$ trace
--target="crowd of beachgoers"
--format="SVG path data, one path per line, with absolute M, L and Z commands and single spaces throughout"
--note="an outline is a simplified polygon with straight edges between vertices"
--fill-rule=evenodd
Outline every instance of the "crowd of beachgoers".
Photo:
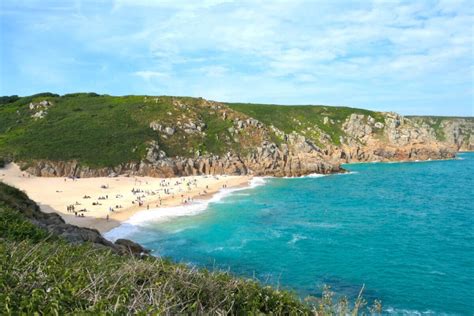
M 8 184 L 23 190 L 39 204 L 43 211 L 59 213 L 68 223 L 97 229 L 103 232 L 117 226 L 137 212 L 166 207 L 192 204 L 197 200 L 208 198 L 223 188 L 248 185 L 251 176 L 210 175 L 170 178 L 136 177 L 123 176 L 113 177 L 81 178 L 37 177 L 23 172 L 16 164 L 12 163 L 0 170 L 0 180 Z

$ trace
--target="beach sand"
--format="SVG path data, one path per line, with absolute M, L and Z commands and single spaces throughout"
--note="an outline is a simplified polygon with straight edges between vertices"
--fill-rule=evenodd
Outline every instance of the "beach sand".
M 21 171 L 16 164 L 10 163 L 4 168 L 0 170 L 0 180 L 23 191 L 40 206 L 41 210 L 45 212 L 56 212 L 68 223 L 79 226 L 97 229 L 102 233 L 106 232 L 119 225 L 138 212 L 157 208 L 191 204 L 196 199 L 200 200 L 209 198 L 223 188 L 239 187 L 248 186 L 252 176 L 229 176 L 225 175 L 213 176 L 199 176 L 172 178 L 135 177 L 106 177 L 73 179 L 61 177 L 36 177 Z M 74 205 L 74 211 L 68 209 L 69 205 Z M 74 212 L 85 216 L 76 216 Z

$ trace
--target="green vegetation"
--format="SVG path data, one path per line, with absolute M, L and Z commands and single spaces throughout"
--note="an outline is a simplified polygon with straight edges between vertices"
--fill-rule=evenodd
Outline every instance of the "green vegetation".
M 227 129 L 232 126 L 232 122 L 223 120 L 212 109 L 200 105 L 204 100 L 193 98 L 131 96 L 115 97 L 90 93 L 78 93 L 61 96 L 45 93 L 19 99 L 11 98 L 9 102 L 0 106 L 0 156 L 11 156 L 18 160 L 25 161 L 39 159 L 62 161 L 76 160 L 83 164 L 93 167 L 115 166 L 122 163 L 139 161 L 144 155 L 147 142 L 156 140 L 169 156 L 193 156 L 198 149 L 205 153 L 222 154 L 230 150 L 239 148 L 238 144 L 231 142 Z M 175 126 L 178 121 L 185 123 L 190 120 L 198 120 L 206 124 L 207 129 L 204 134 L 187 135 L 179 128 L 172 137 L 154 131 L 148 126 L 153 120 L 164 126 Z M 31 102 L 37 104 L 42 101 L 49 101 L 53 105 L 33 110 L 28 107 Z M 34 114 L 43 108 L 46 112 L 43 118 L 33 118 Z M 175 105 L 178 103 L 187 105 L 183 107 Z
M 316 143 L 318 143 L 319 133 L 313 131 L 319 129 L 330 136 L 333 143 L 340 144 L 340 136 L 344 135 L 342 128 L 343 123 L 352 113 L 368 115 L 372 116 L 376 121 L 383 122 L 384 120 L 380 113 L 367 110 L 344 107 L 316 106 L 309 105 L 305 106 L 284 106 L 278 105 L 256 104 L 230 103 L 228 105 L 233 109 L 246 114 L 262 122 L 268 126 L 272 125 L 284 132 L 288 134 L 294 131 L 305 135 Z M 328 121 L 324 124 L 325 116 Z
M 0 151 L 12 154 L 19 159 L 27 160 L 33 159 L 70 160 L 75 159 L 91 166 L 101 166 L 116 165 L 125 161 L 139 160 L 144 150 L 144 140 L 150 139 L 150 130 L 134 121 L 128 111 L 137 106 L 137 98 L 130 98 L 127 106 L 120 106 L 120 102 L 110 102 L 119 100 L 111 100 L 107 97 L 93 97 L 79 95 L 72 97 L 48 97 L 24 98 L 0 108 L 0 132 L 4 133 L 0 138 Z M 39 102 L 43 100 L 51 101 L 54 105 L 48 108 L 47 119 L 33 119 L 28 106 L 29 102 Z
M 264 138 L 279 143 L 283 140 L 274 131 L 245 130 L 236 135 L 229 131 L 234 125 L 234 119 L 255 118 L 268 126 L 272 125 L 286 133 L 296 131 L 319 144 L 321 133 L 329 134 L 332 143 L 338 144 L 343 133 L 341 126 L 345 119 L 352 113 L 371 115 L 378 121 L 383 120 L 380 113 L 365 110 L 342 107 L 314 106 L 286 106 L 251 104 L 217 104 L 198 98 L 162 96 L 158 97 L 142 96 L 130 96 L 116 97 L 91 93 L 74 93 L 61 96 L 51 93 L 42 93 L 26 97 L 10 96 L 0 98 L 0 156 L 9 157 L 26 162 L 33 160 L 47 160 L 60 161 L 75 160 L 84 165 L 92 167 L 108 167 L 130 162 L 138 162 L 144 157 L 148 142 L 155 141 L 171 157 L 177 156 L 192 157 L 197 153 L 222 155 L 230 151 L 244 154 L 249 150 L 259 145 Z M 186 133 L 184 125 L 190 122 L 206 124 L 200 133 Z M 174 127 L 175 133 L 171 136 L 163 132 L 153 131 L 149 126 L 153 121 L 164 127 Z M 41 101 L 49 101 L 48 105 L 40 106 Z
M 37 242 L 44 240 L 48 237 L 48 233 L 46 231 L 39 229 L 34 225 L 28 221 L 27 222 L 19 211 L 11 208 L 7 206 L 4 202 L 0 202 L 0 236 L 5 239 L 9 241 L 13 241 L 30 240 Z
M 17 101 L 19 98 L 19 96 L 17 95 L 13 95 L 11 96 L 4 96 L 0 97 L 0 105 L 9 103 Z
M 148 314 L 263 314 L 307 315 L 314 314 L 322 315 L 347 314 L 351 309 L 345 297 L 335 303 L 332 292 L 326 289 L 321 298 L 309 298 L 303 302 L 289 292 L 276 290 L 252 280 L 233 277 L 227 273 L 195 269 L 163 258 L 124 256 L 117 255 L 106 249 L 90 244 L 72 245 L 31 224 L 26 215 L 35 207 L 25 194 L 0 182 L 0 315 L 33 314 L 127 314 L 131 313 Z M 359 311 L 368 311 L 364 300 L 359 296 L 352 309 L 355 315 Z M 380 304 L 376 302 L 373 310 L 380 310 Z
M 263 140 L 270 140 L 279 144 L 283 141 L 282 134 L 271 128 L 272 126 L 287 134 L 296 132 L 324 148 L 328 144 L 340 145 L 340 137 L 345 135 L 342 125 L 352 113 L 373 117 L 375 121 L 384 123 L 383 113 L 346 107 L 319 106 L 285 106 L 266 104 L 220 103 L 207 101 L 201 98 L 160 96 L 126 96 L 118 97 L 92 93 L 72 93 L 61 96 L 51 93 L 42 93 L 26 97 L 8 96 L 0 97 L 0 156 L 25 162 L 36 160 L 50 160 L 57 161 L 76 160 L 81 164 L 95 168 L 100 167 L 110 167 L 129 162 L 138 162 L 144 158 L 148 144 L 154 140 L 169 157 L 193 157 L 197 153 L 222 155 L 228 152 L 237 152 L 245 155 L 250 150 L 260 145 Z M 411 117 L 426 123 L 434 128 L 438 139 L 445 140 L 446 136 L 441 125 L 448 117 Z M 266 129 L 250 128 L 243 128 L 235 132 L 236 120 L 244 121 L 253 117 L 265 125 Z M 204 124 L 198 133 L 186 131 L 186 124 Z M 163 130 L 155 131 L 150 128 L 151 123 L 161 125 Z M 166 127 L 173 128 L 173 136 L 163 132 Z M 375 133 L 383 134 L 383 129 L 375 129 Z M 45 106 L 39 105 L 43 101 L 51 102 Z M 469 120 L 474 118 L 463 118 Z

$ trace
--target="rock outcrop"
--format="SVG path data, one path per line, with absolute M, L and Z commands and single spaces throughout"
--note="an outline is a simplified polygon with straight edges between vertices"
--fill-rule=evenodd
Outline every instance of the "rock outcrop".
M 414 117 L 413 120 L 432 128 L 435 132 L 437 137 L 443 140 L 444 142 L 453 146 L 459 151 L 474 151 L 474 120 L 465 118 L 423 117 Z
M 47 115 L 48 111 L 47 111 L 49 107 L 53 105 L 52 101 L 44 100 L 37 103 L 30 102 L 29 106 L 29 110 L 32 112 L 31 117 L 35 119 L 42 119 Z
M 454 158 L 457 148 L 449 143 L 439 141 L 436 136 L 435 130 L 426 124 L 405 118 L 395 113 L 383 113 L 384 122 L 378 122 L 370 116 L 358 114 L 353 114 L 343 123 L 343 130 L 347 136 L 341 138 L 341 145 L 336 147 L 332 147 L 330 151 L 335 158 L 339 157 L 342 161 L 349 162 L 374 161 L 397 161 L 418 160 L 441 159 Z
M 330 157 L 324 157 L 322 153 L 308 144 L 304 145 L 297 143 L 293 146 L 302 146 L 305 151 L 292 151 L 289 146 L 278 147 L 275 143 L 264 142 L 261 146 L 244 157 L 229 152 L 223 156 L 212 155 L 193 158 L 178 157 L 169 159 L 155 144 L 148 149 L 146 159 L 138 163 L 129 163 L 107 168 L 91 168 L 80 165 L 77 161 L 69 162 L 39 161 L 26 164 L 20 164 L 21 168 L 34 175 L 49 177 L 59 176 L 64 177 L 99 177 L 123 175 L 139 176 L 169 177 L 220 174 L 239 175 L 251 174 L 258 176 L 268 175 L 277 176 L 299 176 L 314 173 L 320 173 L 325 174 L 343 171 L 336 160 L 326 161 Z

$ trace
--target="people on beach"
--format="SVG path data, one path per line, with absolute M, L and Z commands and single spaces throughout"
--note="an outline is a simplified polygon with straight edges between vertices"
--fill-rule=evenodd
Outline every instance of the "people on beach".
M 130 184 L 126 192 L 119 193 L 114 191 L 109 198 L 109 194 L 99 194 L 82 191 L 81 197 L 85 200 L 92 200 L 80 203 L 77 201 L 73 201 L 65 206 L 68 213 L 74 214 L 75 217 L 84 218 L 87 212 L 88 217 L 99 217 L 97 212 L 103 211 L 101 218 L 109 221 L 112 213 L 118 212 L 122 209 L 135 208 L 144 208 L 146 204 L 146 210 L 162 207 L 164 205 L 172 205 L 175 203 L 183 205 L 188 205 L 194 203 L 195 196 L 203 196 L 208 194 L 217 188 L 227 188 L 228 184 L 224 177 L 208 175 L 203 177 L 183 177 L 171 179 L 161 179 L 155 182 L 142 180 L 136 178 Z M 95 188 L 100 189 L 108 189 L 109 185 L 105 183 L 100 184 Z M 60 183 L 71 180 L 75 181 L 75 177 L 63 178 Z M 64 191 L 57 190 L 58 186 L 54 190 L 59 193 Z M 70 194 L 69 185 L 66 194 Z M 84 207 L 92 207 L 89 211 Z M 85 180 L 80 185 L 86 184 Z M 213 180 L 220 180 L 217 183 Z M 72 186 L 76 185 L 71 183 Z

